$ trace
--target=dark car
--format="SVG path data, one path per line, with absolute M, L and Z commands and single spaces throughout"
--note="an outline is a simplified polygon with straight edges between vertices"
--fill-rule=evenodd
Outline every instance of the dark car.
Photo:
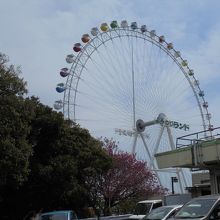
M 177 220 L 183 219 L 186 220 L 190 220 L 194 219 L 201 220 L 220 220 L 220 194 L 216 195 L 211 195 L 198 197 L 193 199 L 184 205 L 177 213 L 172 219 Z
M 73 211 L 69 210 L 64 210 L 62 211 L 55 211 L 44 213 L 41 214 L 40 219 L 41 220 L 77 220 L 77 216 L 76 215 Z

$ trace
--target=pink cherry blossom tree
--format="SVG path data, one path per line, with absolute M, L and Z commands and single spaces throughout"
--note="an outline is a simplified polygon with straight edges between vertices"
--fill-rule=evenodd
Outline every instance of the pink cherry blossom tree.
M 103 205 L 104 214 L 110 214 L 111 208 L 117 205 L 117 204 L 137 195 L 141 194 L 147 196 L 154 194 L 164 194 L 167 190 L 159 185 L 157 178 L 154 172 L 148 167 L 146 162 L 142 161 L 136 159 L 135 155 L 126 152 L 120 151 L 116 142 L 105 138 L 103 141 L 103 147 L 106 151 L 108 155 L 112 158 L 112 167 L 99 178 L 99 180 L 96 180 L 96 195 L 98 194 L 102 201 Z

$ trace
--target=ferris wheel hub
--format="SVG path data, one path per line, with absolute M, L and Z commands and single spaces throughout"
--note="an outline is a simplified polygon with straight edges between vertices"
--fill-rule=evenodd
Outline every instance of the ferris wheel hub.
M 164 113 L 160 113 L 157 118 L 156 120 L 152 120 L 152 121 L 145 122 L 141 119 L 138 119 L 136 122 L 136 128 L 138 132 L 144 132 L 145 128 L 145 127 L 160 123 L 163 121 L 167 120 L 167 116 Z
M 136 128 L 138 132 L 144 132 L 145 128 L 145 124 L 143 120 L 142 119 L 138 119 L 136 122 Z
M 167 120 L 167 116 L 163 113 L 160 113 L 157 118 L 158 123 L 159 122 L 162 121 Z

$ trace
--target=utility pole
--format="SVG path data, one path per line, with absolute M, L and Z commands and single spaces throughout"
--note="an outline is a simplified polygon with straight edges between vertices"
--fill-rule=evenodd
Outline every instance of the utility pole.
M 171 177 L 172 190 L 172 194 L 176 193 L 174 191 L 174 182 L 178 182 L 178 181 L 177 177 Z

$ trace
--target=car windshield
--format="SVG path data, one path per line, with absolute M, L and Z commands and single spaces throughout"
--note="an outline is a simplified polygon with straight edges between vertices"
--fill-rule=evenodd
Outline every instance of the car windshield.
M 157 208 L 151 211 L 148 215 L 143 218 L 143 219 L 147 220 L 148 219 L 157 220 L 155 219 L 159 220 L 164 218 L 173 208 L 174 207 L 162 207 L 164 206 Z
M 197 218 L 201 217 L 206 216 L 209 211 L 216 201 L 216 199 L 198 199 L 190 202 L 183 206 L 180 210 L 175 216 L 175 217 L 179 219 L 180 218 Z
M 66 213 L 60 213 L 58 214 L 46 214 L 41 216 L 41 220 L 68 220 L 68 214 Z
M 134 213 L 138 215 L 147 215 L 145 214 L 149 213 L 150 209 L 151 209 L 152 203 L 138 203 L 135 208 L 135 209 Z

